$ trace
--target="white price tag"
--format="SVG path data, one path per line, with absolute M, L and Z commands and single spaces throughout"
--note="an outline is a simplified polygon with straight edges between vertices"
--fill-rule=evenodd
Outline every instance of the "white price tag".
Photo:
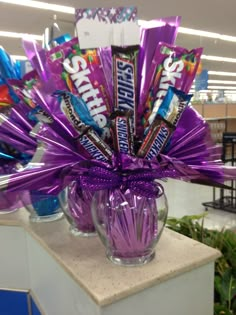
M 137 21 L 137 7 L 121 7 L 117 8 L 106 8 L 84 9 L 76 9 L 76 28 L 80 46 L 83 49 L 101 47 L 105 47 L 113 45 L 120 46 L 126 46 L 139 44 L 139 27 Z

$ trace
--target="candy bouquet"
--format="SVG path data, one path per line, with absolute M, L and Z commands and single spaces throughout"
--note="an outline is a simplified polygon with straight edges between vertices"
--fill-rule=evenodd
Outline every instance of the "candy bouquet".
M 36 105 L 30 95 L 30 91 L 37 78 L 37 73 L 34 71 L 20 78 L 18 66 L 3 49 L 0 49 L 0 71 L 1 75 L 0 96 L 0 112 L 1 152 L 1 174 L 18 173 L 24 170 L 27 165 L 34 155 L 37 147 L 37 141 L 30 133 L 38 120 L 36 116 L 40 114 L 36 107 Z M 1 213 L 12 211 L 24 206 L 30 211 L 30 218 L 34 221 L 44 221 L 56 219 L 62 216 L 60 209 L 59 201 L 57 197 L 53 196 L 44 195 L 36 191 L 31 191 L 10 192 L 12 193 L 1 192 L 1 206 L 0 204 Z
M 43 194 L 55 195 L 64 194 L 70 197 L 70 201 L 63 205 L 69 218 L 79 231 L 91 227 L 90 233 L 94 233 L 94 224 L 106 248 L 107 256 L 115 263 L 133 265 L 146 263 L 154 257 L 154 248 L 161 235 L 167 216 L 167 201 L 160 181 L 173 178 L 201 184 L 223 187 L 226 179 L 235 178 L 236 172 L 233 168 L 225 168 L 220 160 L 220 151 L 211 140 L 209 126 L 190 104 L 191 97 L 188 93 L 196 74 L 200 60 L 202 48 L 190 50 L 174 45 L 180 20 L 178 16 L 145 23 L 140 29 L 140 45 L 127 45 L 124 38 L 123 44 L 104 47 L 83 48 L 79 37 L 64 42 L 49 50 L 44 50 L 34 41 L 26 38 L 23 43 L 26 54 L 34 68 L 35 80 L 31 87 L 24 80 L 9 80 L 8 83 L 23 103 L 25 95 L 24 86 L 28 86 L 28 103 L 33 103 L 34 111 L 29 113 L 38 119 L 27 134 L 38 144 L 32 159 L 23 170 L 0 177 L 0 186 L 6 193 L 33 189 Z M 99 21 L 108 20 L 115 23 L 122 14 L 128 23 L 136 13 L 135 8 L 119 8 L 112 11 L 103 9 L 97 10 L 77 10 L 76 14 L 77 20 L 88 13 Z M 18 109 L 19 103 L 12 107 Z

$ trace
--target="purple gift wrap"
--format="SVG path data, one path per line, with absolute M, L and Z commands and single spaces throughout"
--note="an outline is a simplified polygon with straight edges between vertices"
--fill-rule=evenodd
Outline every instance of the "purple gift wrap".
M 140 89 L 140 96 L 139 103 L 143 104 L 147 92 L 150 84 L 150 80 L 148 76 L 149 70 L 151 66 L 154 54 L 158 43 L 164 41 L 170 44 L 174 44 L 177 34 L 178 29 L 181 19 L 178 15 L 175 17 L 171 17 L 163 18 L 146 22 L 143 26 L 140 27 L 140 47 L 138 67 L 138 76 L 140 84 L 139 91 Z
M 11 118 L 6 115 L 2 113 L 0 113 L 0 124 L 1 140 L 9 144 L 21 152 L 27 153 L 29 154 L 33 154 L 35 150 L 37 145 L 36 141 L 32 138 L 26 130 L 20 126 L 20 124 L 15 123 Z
M 46 51 L 41 47 L 39 43 L 37 43 L 32 37 L 26 36 L 28 37 L 23 38 L 23 42 L 22 42 L 25 53 L 31 63 L 32 67 L 34 68 L 44 84 L 45 88 L 47 88 L 47 91 L 51 91 L 55 90 L 55 86 L 54 81 L 53 81 L 47 66 L 46 57 Z
M 112 76 L 112 58 L 111 47 L 106 47 L 102 48 L 99 48 L 99 53 L 101 61 L 105 76 L 107 84 L 108 91 L 111 99 L 113 99 L 113 81 L 111 80 Z
M 153 62 L 149 70 L 149 76 L 150 82 L 148 95 L 145 95 L 145 106 L 143 103 L 143 112 L 140 117 L 143 117 L 145 126 L 150 125 L 153 121 L 163 100 L 167 93 L 169 87 L 173 86 L 185 93 L 189 92 L 197 70 L 202 52 L 202 48 L 197 48 L 190 51 L 184 48 L 160 42 L 157 46 L 153 60 Z
M 3 214 L 13 212 L 21 208 L 23 208 L 23 205 L 20 196 L 21 194 L 18 192 L 14 192 L 10 193 L 2 191 L 0 193 L 0 215 Z
M 92 219 L 91 206 L 94 193 L 88 190 L 82 190 L 80 184 L 79 180 L 71 183 L 60 195 L 60 199 L 63 211 L 68 220 L 71 225 L 70 227 L 70 231 L 73 235 L 78 236 L 82 236 L 86 237 L 95 235 L 95 227 Z
M 128 189 L 124 191 L 117 189 L 110 189 L 99 191 L 94 195 L 92 210 L 93 217 L 96 228 L 101 237 L 101 240 L 105 243 L 108 258 L 113 262 L 119 264 L 131 265 L 144 264 L 150 261 L 154 256 L 154 248 L 160 236 L 166 222 L 168 209 L 167 202 L 162 188 L 157 199 L 139 196 L 134 194 Z
M 21 196 L 21 192 L 12 192 L 0 191 L 0 214 L 3 214 L 13 212 L 23 207 L 20 196 Z M 12 173 L 16 171 L 16 165 L 17 161 L 13 159 L 11 160 L 3 160 L 2 158 L 1 162 L 0 173 L 2 177 L 2 175 Z

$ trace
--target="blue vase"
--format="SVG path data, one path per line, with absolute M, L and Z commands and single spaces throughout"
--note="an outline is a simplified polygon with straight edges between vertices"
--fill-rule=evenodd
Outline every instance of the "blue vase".
M 63 213 L 61 209 L 60 204 L 58 197 L 59 196 L 44 194 L 38 191 L 26 191 L 28 192 L 24 192 L 22 200 L 25 207 L 29 212 L 30 214 L 30 221 L 35 222 L 49 222 L 61 219 L 63 217 Z

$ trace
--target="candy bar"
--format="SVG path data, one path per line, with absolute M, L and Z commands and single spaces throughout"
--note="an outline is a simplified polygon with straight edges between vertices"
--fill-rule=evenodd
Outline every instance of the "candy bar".
M 145 104 L 144 113 L 144 124 L 146 125 L 151 124 L 154 119 L 159 108 L 168 90 L 169 86 L 173 86 L 178 89 L 186 93 L 188 93 L 190 89 L 196 73 L 199 64 L 202 51 L 202 48 L 195 49 L 191 51 L 189 51 L 181 47 L 170 45 L 163 43 L 159 43 L 156 50 L 152 66 L 149 74 L 152 78 L 152 81 L 147 99 Z
M 151 160 L 159 155 L 164 148 L 166 143 L 167 143 L 168 139 L 172 133 L 174 127 L 171 125 L 166 121 L 160 117 L 156 117 L 154 121 L 150 127 L 146 136 L 143 143 L 140 148 L 137 155 L 148 160 Z
M 79 142 L 85 150 L 89 153 L 91 157 L 99 161 L 106 162 L 110 162 L 112 157 L 112 151 L 108 145 L 92 130 L 88 128 L 87 132 L 80 137 L 79 138 Z
M 126 154 L 133 155 L 133 149 L 134 145 L 132 129 L 132 125 L 131 121 L 133 112 L 128 110 L 129 111 L 118 111 L 114 112 L 111 116 L 111 126 L 113 138 L 113 143 L 114 149 L 118 152 Z
M 138 46 L 130 46 L 126 48 L 112 46 L 113 68 L 114 90 L 114 105 L 115 109 L 122 110 L 132 110 L 134 113 L 133 129 L 135 133 L 136 114 L 137 102 L 137 93 L 136 89 L 137 85 L 137 64 Z
M 66 90 L 82 98 L 87 106 L 91 116 L 99 127 L 103 129 L 103 138 L 109 138 L 108 117 L 110 114 L 110 100 L 105 77 L 101 64 L 100 58 L 97 49 L 85 50 L 80 50 L 77 38 L 56 47 L 47 53 L 47 61 L 50 72 L 57 89 L 62 90 Z
M 169 88 L 165 97 L 163 101 L 158 110 L 157 115 L 159 115 L 173 125 L 176 126 L 183 112 L 191 99 L 192 95 L 185 94 L 184 92 L 180 91 L 173 87 L 169 87 Z

